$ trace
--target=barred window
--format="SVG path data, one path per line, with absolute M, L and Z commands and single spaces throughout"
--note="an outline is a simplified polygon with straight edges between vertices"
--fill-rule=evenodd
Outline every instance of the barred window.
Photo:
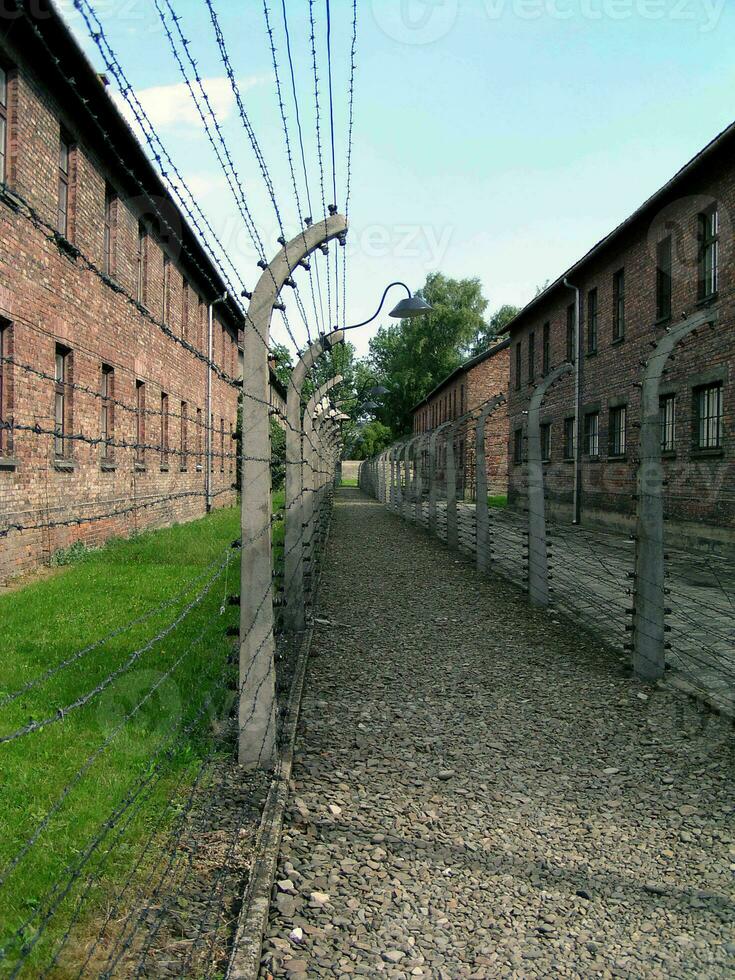
M 662 452 L 674 452 L 676 441 L 675 437 L 676 419 L 676 400 L 675 395 L 671 394 L 660 397 L 660 443 Z
M 62 132 L 59 142 L 58 185 L 57 231 L 67 238 L 69 231 L 70 181 L 72 146 L 70 139 Z
M 140 304 L 146 306 L 147 253 L 147 231 L 143 222 L 139 222 L 138 228 L 137 263 L 137 299 Z
M 5 183 L 7 179 L 8 123 L 8 78 L 6 69 L 0 65 L 0 183 Z
M 596 287 L 589 291 L 587 299 L 587 350 L 588 354 L 592 354 L 596 353 L 598 346 L 598 291 Z
M 700 300 L 711 298 L 717 292 L 719 272 L 719 214 L 717 205 L 713 205 L 698 216 L 699 272 L 699 282 L 698 295 Z
M 197 408 L 196 413 L 196 431 L 195 435 L 196 439 L 196 462 L 198 467 L 201 468 L 202 462 L 202 445 L 203 439 L 202 416 L 202 412 L 200 408 Z
M 70 447 L 69 435 L 71 428 L 71 398 L 70 393 L 67 389 L 71 381 L 71 368 L 72 354 L 69 348 L 57 344 L 55 354 L 55 412 L 54 416 L 55 426 L 54 450 L 57 458 L 62 459 L 70 455 Z
M 695 418 L 696 424 L 695 443 L 696 449 L 722 449 L 723 407 L 723 390 L 721 381 L 698 388 L 695 392 Z
M 517 342 L 515 349 L 515 389 L 520 391 L 521 385 L 521 377 L 522 353 L 521 342 Z
M 658 243 L 657 248 L 656 291 L 656 315 L 658 320 L 670 318 L 672 310 L 672 239 L 670 235 Z
M 566 318 L 566 360 L 570 362 L 575 362 L 575 349 L 576 345 L 575 340 L 575 303 L 567 305 Z
M 111 366 L 103 364 L 101 370 L 101 434 L 103 459 L 113 459 L 113 452 L 111 443 L 114 438 L 114 370 Z
M 117 200 L 114 190 L 108 185 L 105 190 L 104 221 L 103 250 L 103 272 L 107 275 L 113 275 L 115 270 L 115 224 Z
M 550 367 L 550 323 L 546 322 L 543 326 L 542 357 L 542 373 L 545 377 L 549 373 Z
M 613 275 L 613 341 L 618 341 L 623 339 L 625 335 L 625 276 L 624 269 L 620 269 Z
M 523 460 L 523 432 L 521 428 L 514 430 L 513 459 L 515 465 L 521 464 Z
M 224 433 L 224 420 L 222 417 L 220 420 L 220 473 L 224 473 L 225 469 L 225 460 L 224 456 L 225 452 Z
M 163 295 L 162 318 L 163 323 L 167 325 L 170 323 L 171 289 L 171 264 L 168 255 L 163 255 Z
M 186 472 L 188 463 L 188 406 L 187 402 L 181 401 L 180 422 L 180 471 Z
M 609 455 L 614 456 L 621 456 L 625 454 L 626 450 L 626 434 L 627 410 L 625 406 L 618 406 L 610 409 L 609 424 Z
M 146 401 L 145 392 L 145 382 L 138 380 L 136 382 L 136 436 L 135 459 L 137 463 L 143 464 L 145 460 L 145 451 L 144 447 L 145 443 L 146 433 L 145 405 Z
M 160 442 L 161 466 L 165 469 L 168 465 L 169 437 L 169 401 L 167 393 L 161 392 L 160 432 Z
M 551 438 L 552 434 L 551 423 L 542 423 L 540 427 L 541 458 L 543 462 L 548 462 L 551 458 Z
M 10 357 L 12 357 L 12 325 L 6 321 L 0 321 L 0 455 L 9 454 L 13 447 L 13 439 L 12 382 Z
M 528 338 L 528 379 L 529 383 L 533 382 L 535 378 L 535 335 L 533 331 L 530 331 Z
M 564 444 L 563 449 L 564 455 L 564 459 L 573 459 L 575 450 L 575 419 L 573 416 L 565 418 L 564 423 Z
M 591 457 L 595 457 L 599 456 L 599 412 L 592 412 L 585 415 L 585 443 L 587 454 Z

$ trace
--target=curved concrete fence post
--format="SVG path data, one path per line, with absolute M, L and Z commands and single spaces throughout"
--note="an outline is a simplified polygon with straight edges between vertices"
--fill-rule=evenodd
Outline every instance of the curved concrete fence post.
M 413 510 L 415 516 L 415 499 L 416 485 L 414 469 L 415 459 L 413 454 L 413 450 L 416 443 L 420 436 L 416 436 L 407 440 L 404 449 L 404 463 L 406 490 L 403 505 L 403 515 L 406 520 L 411 520 Z
M 476 498 L 476 566 L 478 571 L 487 572 L 490 568 L 491 546 L 489 527 L 488 487 L 486 452 L 486 423 L 498 407 L 506 402 L 505 395 L 501 394 L 489 400 L 482 408 L 475 427 L 475 476 Z
M 308 227 L 286 244 L 263 270 L 250 299 L 247 315 L 249 322 L 243 336 L 243 412 L 241 482 L 241 571 L 238 738 L 238 761 L 246 768 L 271 768 L 276 762 L 276 707 L 274 618 L 271 596 L 273 587 L 271 543 L 271 495 L 268 358 L 271 317 L 281 289 L 297 267 L 316 248 L 343 234 L 347 228 L 346 218 L 337 213 Z
M 660 382 L 668 360 L 677 344 L 696 329 L 714 323 L 718 316 L 710 312 L 702 312 L 670 327 L 656 345 L 644 366 L 641 397 L 640 457 L 637 473 L 637 515 L 633 630 L 633 667 L 636 674 L 646 679 L 657 679 L 663 675 L 665 668 L 665 595 L 664 586 L 665 570 L 663 492 L 664 483 L 661 456 Z
M 437 467 L 438 439 L 441 433 L 453 423 L 449 422 L 440 425 L 431 431 L 429 438 L 428 461 L 428 530 L 434 535 L 438 535 L 437 514 L 437 502 L 438 492 Z
M 455 439 L 460 419 L 450 422 L 447 432 L 446 457 L 446 522 L 447 546 L 452 550 L 458 550 L 457 502 L 457 476 L 455 456 Z
M 390 484 L 388 505 L 389 509 L 393 509 L 397 498 L 396 483 L 395 449 L 393 446 L 389 452 L 390 464 Z
M 308 373 L 322 355 L 344 340 L 344 331 L 336 330 L 315 340 L 299 357 L 292 371 L 287 394 L 285 493 L 284 581 L 287 585 L 284 613 L 284 627 L 290 631 L 301 631 L 305 628 L 303 582 L 303 550 L 299 543 L 303 538 L 304 511 L 303 432 L 301 408 L 303 388 Z
M 575 369 L 570 362 L 566 362 L 549 373 L 534 390 L 531 396 L 528 412 L 528 461 L 527 465 L 528 503 L 528 591 L 531 604 L 538 606 L 547 606 L 549 602 L 548 551 L 546 533 L 543 466 L 540 430 L 540 410 L 547 391 L 561 378 Z

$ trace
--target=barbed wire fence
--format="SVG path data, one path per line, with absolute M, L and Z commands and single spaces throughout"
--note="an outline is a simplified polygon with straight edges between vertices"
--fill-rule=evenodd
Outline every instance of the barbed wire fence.
M 669 353 L 699 329 L 707 329 L 711 315 L 694 315 L 671 328 L 643 366 L 641 378 L 621 395 L 643 406 L 640 423 L 632 423 L 623 456 L 634 468 L 611 466 L 603 490 L 612 514 L 624 517 L 615 524 L 574 524 L 564 516 L 572 507 L 571 465 L 574 458 L 574 436 L 570 426 L 562 453 L 552 454 L 549 404 L 573 367 L 564 362 L 534 386 L 522 430 L 510 434 L 505 396 L 497 396 L 465 415 L 400 441 L 378 456 L 361 464 L 358 485 L 402 518 L 423 528 L 475 562 L 479 574 L 498 574 L 521 587 L 534 605 L 564 614 L 571 622 L 588 627 L 638 675 L 649 680 L 665 679 L 696 697 L 704 705 L 733 716 L 735 685 L 735 561 L 725 553 L 695 548 L 682 539 L 679 521 L 691 513 L 696 494 L 682 490 L 679 481 L 672 488 L 663 440 L 658 380 Z M 682 433 L 701 423 L 694 412 L 680 411 L 675 422 Z M 504 506 L 508 467 L 514 472 L 508 506 Z M 726 491 L 711 488 L 722 508 L 729 505 Z M 727 427 L 733 418 L 723 409 L 718 425 Z M 580 439 L 600 439 L 602 434 L 580 432 Z M 595 444 L 593 454 L 605 452 Z

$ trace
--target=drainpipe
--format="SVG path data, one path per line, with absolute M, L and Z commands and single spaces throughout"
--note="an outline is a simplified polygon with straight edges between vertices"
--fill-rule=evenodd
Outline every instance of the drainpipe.
M 574 380 L 574 467 L 573 490 L 573 524 L 581 524 L 581 435 L 580 427 L 581 413 L 581 351 L 582 347 L 580 339 L 581 307 L 581 294 L 579 288 L 575 286 L 565 277 L 563 281 L 565 286 L 575 292 L 575 329 L 574 352 L 575 361 Z
M 208 356 L 206 391 L 206 452 L 205 489 L 206 511 L 210 512 L 212 508 L 212 450 L 213 430 L 212 407 L 212 372 L 213 350 L 213 309 L 217 304 L 226 302 L 229 294 L 225 291 L 222 296 L 209 303 L 208 308 Z

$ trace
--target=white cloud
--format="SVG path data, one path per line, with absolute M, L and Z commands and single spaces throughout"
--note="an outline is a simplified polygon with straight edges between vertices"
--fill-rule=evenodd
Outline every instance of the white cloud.
M 186 84 L 182 82 L 173 84 L 150 87 L 137 92 L 137 97 L 154 127 L 161 128 L 192 125 L 201 126 L 200 116 Z M 214 77 L 202 79 L 203 86 L 218 122 L 222 123 L 230 117 L 235 109 L 235 99 L 228 77 Z M 114 99 L 127 120 L 133 123 L 134 115 L 120 94 L 115 91 Z M 261 78 L 255 76 L 237 81 L 241 94 L 260 82 Z M 194 93 L 199 96 L 198 86 L 193 84 Z

